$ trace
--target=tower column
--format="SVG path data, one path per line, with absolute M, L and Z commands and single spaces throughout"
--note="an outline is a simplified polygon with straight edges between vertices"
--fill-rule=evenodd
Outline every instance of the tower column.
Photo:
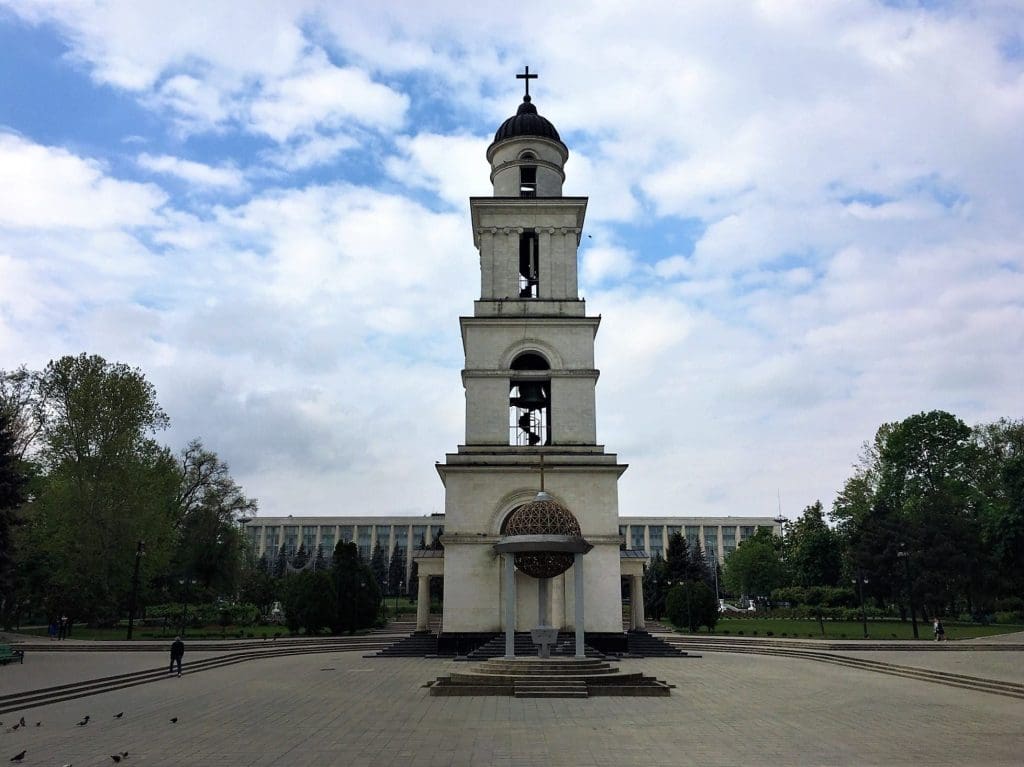
M 634 630 L 645 630 L 645 621 L 643 595 L 642 575 L 632 575 L 631 580 L 631 628 Z
M 418 581 L 417 604 L 416 632 L 425 632 L 429 631 L 429 612 L 430 606 L 429 575 L 418 574 Z
M 515 649 L 514 642 L 516 618 L 516 599 L 515 576 L 514 554 L 505 554 L 505 622 L 506 626 L 505 635 L 505 659 L 511 659 L 515 657 Z
M 575 614 L 574 618 L 575 626 L 575 658 L 580 659 L 585 658 L 584 637 L 584 596 L 583 553 L 575 553 L 574 558 L 574 586 Z

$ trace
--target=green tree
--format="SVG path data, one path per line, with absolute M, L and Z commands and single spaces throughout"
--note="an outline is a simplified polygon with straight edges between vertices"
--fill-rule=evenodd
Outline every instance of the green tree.
M 812 586 L 817 585 L 834 586 L 839 583 L 842 572 L 842 548 L 838 535 L 826 524 L 822 504 L 818 501 L 804 509 L 803 514 L 788 528 L 783 548 L 784 559 L 791 581 L 797 586 Z
M 273 577 L 270 564 L 265 555 L 253 564 L 245 568 L 242 575 L 239 595 L 242 602 L 252 603 L 258 607 L 261 614 L 265 615 L 269 613 L 272 604 L 277 598 L 277 588 L 278 580 Z
M 13 417 L 11 411 L 0 409 L 0 610 L 6 627 L 9 618 L 16 615 L 14 539 L 15 528 L 21 523 L 19 509 L 26 500 L 24 490 L 27 479 L 17 453 Z
M 287 571 L 288 555 L 286 544 L 282 543 L 276 555 L 272 570 L 272 575 L 276 578 L 283 578 Z
M 400 546 L 396 546 L 392 554 L 388 570 L 388 593 L 392 595 L 396 595 L 404 592 L 406 560 L 404 548 Z
M 257 501 L 246 497 L 240 486 L 231 477 L 229 467 L 215 453 L 204 448 L 200 440 L 194 438 L 181 453 L 178 462 L 180 476 L 178 498 L 177 539 L 173 570 L 187 573 L 199 580 L 206 590 L 223 595 L 233 595 L 240 577 L 245 548 L 238 520 L 250 518 L 258 509 Z
M 303 543 L 300 543 L 299 547 L 292 559 L 291 564 L 293 568 L 301 570 L 306 566 L 309 561 L 309 555 Z
M 645 614 L 653 620 L 661 620 L 665 612 L 665 603 L 670 581 L 670 564 L 656 551 L 645 569 L 643 580 L 643 590 Z
M 333 626 L 336 620 L 336 606 L 335 583 L 328 572 L 303 571 L 285 577 L 282 592 L 282 606 L 284 610 L 286 623 L 290 631 L 296 634 L 301 627 L 307 635 L 316 635 L 326 627 Z
M 47 594 L 61 603 L 52 607 L 76 619 L 97 623 L 114 621 L 123 613 L 130 588 L 137 540 L 147 542 L 140 583 L 146 584 L 154 574 L 164 572 L 170 556 L 178 480 L 174 458 L 151 437 L 169 422 L 156 401 L 155 391 L 139 370 L 106 362 L 103 358 L 84 354 L 53 361 L 35 379 L 34 419 L 39 425 L 39 457 L 46 476 L 32 505 L 34 554 L 48 561 Z
M 382 593 L 387 593 L 388 579 L 387 558 L 378 540 L 373 549 L 369 566 L 373 574 L 379 590 Z
M 973 431 L 978 453 L 978 486 L 984 497 L 982 511 L 983 549 L 989 554 L 988 567 L 983 573 L 990 576 L 983 590 L 1007 596 L 1024 594 L 1024 568 L 1020 567 L 1024 559 L 1024 421 L 1002 420 L 976 427 Z
M 666 596 L 666 615 L 674 625 L 696 631 L 704 624 L 710 632 L 714 629 L 718 618 L 718 603 L 712 590 L 703 582 L 688 581 L 671 587 Z
M 673 583 L 679 583 L 693 578 L 691 555 L 687 541 L 678 531 L 670 535 L 668 539 L 666 566 L 666 578 Z
M 754 535 L 744 541 L 727 557 L 722 575 L 725 587 L 734 595 L 761 596 L 768 596 L 772 590 L 784 585 L 784 570 L 781 558 L 781 542 L 769 529 L 757 529 Z
M 351 632 L 374 625 L 380 610 L 381 596 L 374 574 L 367 565 L 361 562 L 356 544 L 341 540 L 337 545 L 333 554 L 331 575 L 334 585 L 335 602 L 334 619 L 331 628 L 334 633 Z

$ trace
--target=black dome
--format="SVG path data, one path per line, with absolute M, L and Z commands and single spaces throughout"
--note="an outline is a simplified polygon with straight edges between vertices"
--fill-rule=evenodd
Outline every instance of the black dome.
M 533 136 L 547 138 L 561 143 L 560 137 L 554 126 L 545 118 L 539 115 L 536 108 L 531 102 L 530 96 L 526 95 L 516 114 L 504 121 L 495 134 L 494 143 L 521 136 Z

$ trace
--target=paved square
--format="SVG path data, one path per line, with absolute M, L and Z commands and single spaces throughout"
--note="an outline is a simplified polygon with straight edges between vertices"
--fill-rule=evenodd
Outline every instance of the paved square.
M 422 685 L 430 679 L 466 665 L 443 660 L 362 658 L 358 653 L 337 653 L 261 659 L 25 711 L 28 729 L 5 732 L 21 712 L 3 715 L 4 760 L 26 748 L 25 765 L 113 765 L 110 754 L 129 751 L 127 766 L 140 765 L 667 765 L 912 765 L 1019 765 L 1024 751 L 1024 701 L 798 659 L 710 653 L 702 659 L 623 661 L 622 670 L 641 670 L 678 685 L 671 698 L 599 698 L 580 700 L 489 698 L 431 698 Z M 41 681 L 58 654 L 37 653 L 27 663 L 37 664 Z M 1003 653 L 1008 667 L 1020 662 L 1019 653 Z M 127 652 L 125 663 L 138 668 L 141 659 Z M 86 713 L 92 717 L 88 727 L 74 726 Z

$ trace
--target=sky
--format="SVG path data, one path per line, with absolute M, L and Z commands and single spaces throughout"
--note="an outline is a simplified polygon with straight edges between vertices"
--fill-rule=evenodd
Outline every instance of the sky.
M 172 426 L 158 437 L 177 450 L 196 436 L 226 461 L 263 516 L 424 514 L 444 510 L 443 488 L 433 466 L 464 439 L 459 321 L 479 295 L 479 264 L 470 229 L 468 197 L 491 194 L 485 148 L 521 99 L 523 65 L 540 75 L 530 93 L 570 150 L 564 194 L 590 196 L 580 254 L 580 293 L 603 322 L 596 341 L 598 440 L 630 467 L 618 485 L 622 515 L 796 515 L 816 499 L 829 506 L 879 425 L 938 408 L 973 424 L 1024 416 L 1024 6 L 1020 2 L 710 1 L 516 3 L 475 2 L 156 1 L 0 0 L 0 368 L 42 368 L 52 358 L 85 352 L 140 368 L 154 385 Z

